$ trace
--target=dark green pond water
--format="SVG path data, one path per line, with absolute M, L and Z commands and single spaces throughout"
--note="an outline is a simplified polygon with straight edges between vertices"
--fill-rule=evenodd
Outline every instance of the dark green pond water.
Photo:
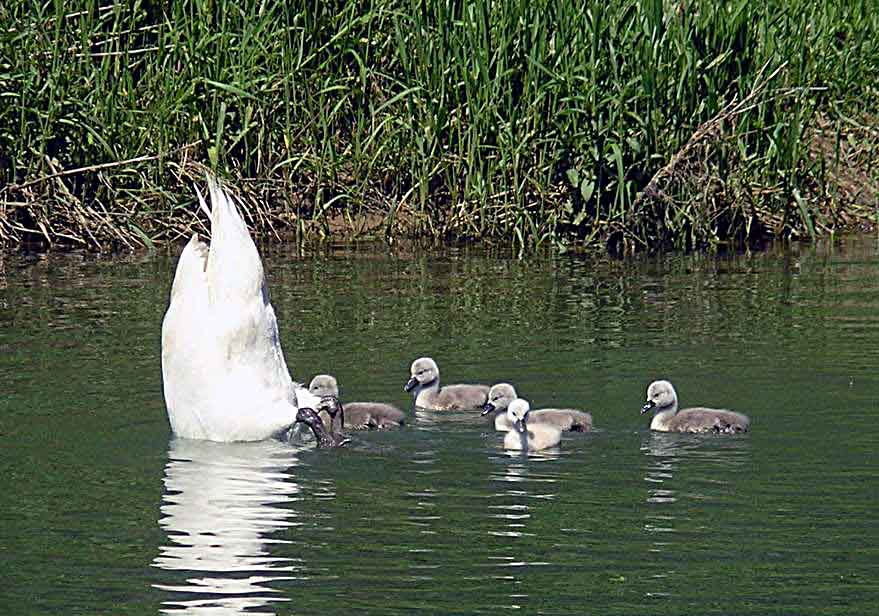
M 376 399 L 412 406 L 402 388 L 414 357 L 433 355 L 446 383 L 511 381 L 536 405 L 574 405 L 593 411 L 597 431 L 566 436 L 557 455 L 509 455 L 501 449 L 502 436 L 474 415 L 411 414 L 408 427 L 399 432 L 359 433 L 349 450 L 298 449 L 281 443 L 219 444 L 172 439 L 162 397 L 158 336 L 177 254 L 107 260 L 90 256 L 2 257 L 0 264 L 0 473 L 2 490 L 0 614 L 346 614 L 496 614 L 516 610 L 531 614 L 870 614 L 879 610 L 879 463 L 879 258 L 875 237 L 727 257 L 675 256 L 616 262 L 565 256 L 518 261 L 474 250 L 450 250 L 430 256 L 373 249 L 330 249 L 312 256 L 272 251 L 264 257 L 288 363 L 297 380 L 332 371 L 348 399 Z M 675 382 L 682 403 L 733 407 L 750 415 L 754 431 L 734 438 L 652 434 L 639 411 L 649 381 L 663 377 Z

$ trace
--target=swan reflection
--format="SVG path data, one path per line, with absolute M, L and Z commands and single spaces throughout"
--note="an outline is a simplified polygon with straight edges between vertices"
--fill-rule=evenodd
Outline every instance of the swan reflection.
M 682 449 L 681 436 L 677 434 L 650 431 L 642 442 L 641 451 L 647 456 L 645 481 L 651 485 L 648 491 L 647 503 L 673 503 L 677 501 L 675 491 L 669 487 L 668 482 L 672 480 L 679 461 L 679 450 Z
M 501 539 L 484 564 L 494 571 L 490 576 L 499 592 L 497 609 L 525 609 L 529 600 L 529 594 L 525 589 L 524 580 L 531 568 L 550 566 L 554 564 L 533 554 L 529 557 L 529 548 L 522 549 L 541 534 L 533 516 L 543 507 L 538 502 L 556 500 L 559 475 L 555 472 L 552 465 L 540 465 L 544 461 L 558 460 L 558 456 L 546 450 L 525 456 L 520 452 L 504 452 L 495 458 L 499 465 L 491 472 L 489 479 L 494 484 L 489 502 L 484 507 L 492 527 L 485 531 L 487 535 Z
M 167 533 L 168 544 L 161 548 L 152 566 L 168 571 L 188 572 L 174 583 L 155 583 L 153 587 L 173 593 L 172 598 L 164 603 L 162 612 L 170 614 L 233 614 L 274 613 L 250 611 L 287 599 L 268 583 L 301 577 L 304 563 L 301 559 L 271 556 L 269 545 L 289 542 L 274 535 L 280 530 L 301 525 L 296 511 L 289 505 L 297 500 L 300 489 L 287 470 L 298 463 L 297 450 L 284 443 L 269 441 L 249 443 L 219 443 L 175 438 L 170 443 L 169 460 L 166 466 L 159 524 Z
M 750 457 L 750 440 L 742 438 L 721 438 L 711 435 L 695 435 L 657 432 L 652 431 L 644 435 L 640 450 L 646 457 L 644 463 L 644 480 L 648 485 L 646 503 L 660 506 L 649 509 L 644 529 L 652 533 L 675 533 L 675 523 L 682 513 L 681 508 L 673 505 L 680 500 L 706 502 L 723 500 L 727 497 L 726 486 L 733 473 L 745 465 Z M 687 469 L 687 476 L 682 489 L 680 477 L 676 482 L 675 477 L 681 469 Z M 661 551 L 667 542 L 658 541 L 653 544 L 656 551 Z

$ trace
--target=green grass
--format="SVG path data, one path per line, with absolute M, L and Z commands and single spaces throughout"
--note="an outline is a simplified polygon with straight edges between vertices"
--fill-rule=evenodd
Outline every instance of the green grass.
M 0 9 L 0 238 L 11 244 L 32 238 L 104 248 L 152 244 L 177 239 L 195 223 L 192 185 L 210 167 L 238 187 L 254 229 L 264 232 L 326 233 L 341 226 L 349 233 L 368 224 L 373 234 L 512 240 L 524 249 L 545 244 L 593 243 L 624 250 L 670 245 L 686 249 L 771 235 L 809 237 L 841 230 L 876 214 L 879 153 L 879 11 L 875 2 L 729 2 L 456 0 L 276 3 L 216 0 L 114 3 L 9 0 Z

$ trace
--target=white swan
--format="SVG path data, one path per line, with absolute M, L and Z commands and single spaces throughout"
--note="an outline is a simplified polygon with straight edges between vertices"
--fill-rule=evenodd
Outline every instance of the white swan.
M 212 209 L 208 210 L 201 193 L 197 191 L 201 207 L 209 215 L 211 223 L 210 248 L 195 233 L 180 256 L 162 329 L 162 369 L 165 400 L 172 430 L 179 437 L 219 441 L 251 441 L 265 439 L 282 432 L 294 424 L 299 406 L 315 407 L 320 400 L 291 380 L 280 344 L 276 317 L 269 299 L 262 264 L 257 250 L 235 205 L 215 180 L 208 177 Z

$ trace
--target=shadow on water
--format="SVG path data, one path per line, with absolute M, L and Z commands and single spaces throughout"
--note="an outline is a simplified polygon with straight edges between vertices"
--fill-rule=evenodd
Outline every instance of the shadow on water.
M 153 567 L 178 573 L 174 582 L 156 582 L 153 586 L 170 594 L 162 613 L 215 614 L 259 613 L 251 610 L 287 600 L 271 583 L 304 576 L 304 558 L 272 556 L 269 546 L 291 542 L 282 538 L 284 530 L 303 525 L 294 507 L 301 489 L 290 470 L 299 464 L 297 450 L 282 443 L 271 441 L 255 443 L 217 443 L 172 438 L 165 472 L 160 524 L 168 538 L 153 562 Z

